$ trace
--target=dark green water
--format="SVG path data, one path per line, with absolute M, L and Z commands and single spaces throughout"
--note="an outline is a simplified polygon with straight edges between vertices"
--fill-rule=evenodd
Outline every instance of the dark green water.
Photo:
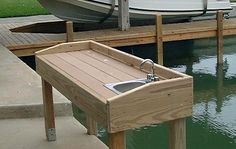
M 165 66 L 169 67 L 181 72 L 194 76 L 194 99 L 193 116 L 187 119 L 187 149 L 236 149 L 236 37 L 230 37 L 225 39 L 224 66 L 216 66 L 216 43 L 215 39 L 208 39 L 165 44 Z M 159 125 L 155 125 L 127 131 L 127 149 L 155 149 L 159 148 L 166 149 L 168 148 L 168 123 Z M 150 58 L 155 59 L 155 45 L 146 45 L 148 46 L 136 47 L 127 47 L 125 51 L 144 58 Z M 101 127 L 99 130 L 99 138 L 106 143 L 107 137 L 106 131 Z M 75 110 L 79 117 L 83 117 L 83 114 Z

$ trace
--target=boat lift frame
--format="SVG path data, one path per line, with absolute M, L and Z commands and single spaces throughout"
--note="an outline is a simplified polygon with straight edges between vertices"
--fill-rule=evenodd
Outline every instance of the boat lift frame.
M 118 0 L 118 12 L 119 10 L 118 19 L 118 25 L 120 30 L 124 31 L 129 29 L 130 28 L 130 24 L 129 9 L 129 0 Z
M 120 30 L 124 31 L 129 29 L 130 28 L 130 24 L 129 7 L 129 0 L 118 0 L 118 26 Z M 207 12 L 208 4 L 208 0 L 204 0 L 203 3 L 203 12 L 200 14 L 195 16 L 191 16 L 194 17 L 201 16 L 205 14 Z M 106 17 L 103 21 L 109 17 L 114 10 L 114 5 L 115 7 L 116 0 L 112 0 L 111 12 L 110 10 L 108 17 Z

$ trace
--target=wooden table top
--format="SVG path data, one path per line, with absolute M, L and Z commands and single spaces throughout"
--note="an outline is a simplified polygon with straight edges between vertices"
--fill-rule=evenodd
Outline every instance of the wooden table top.
M 131 67 L 121 62 L 115 60 L 97 52 L 90 50 L 84 50 L 82 51 L 69 52 L 41 55 L 37 56 L 46 63 L 50 64 L 52 68 L 53 68 L 62 74 L 66 74 L 67 79 L 74 79 L 78 86 L 82 85 L 85 90 L 104 102 L 106 103 L 106 99 L 116 96 L 117 94 L 103 86 L 106 85 L 104 84 L 131 80 L 145 78 L 147 74 L 133 67 Z

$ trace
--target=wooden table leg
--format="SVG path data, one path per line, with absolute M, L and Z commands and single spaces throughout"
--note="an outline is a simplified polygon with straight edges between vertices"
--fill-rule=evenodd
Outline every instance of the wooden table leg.
M 187 119 L 184 118 L 180 119 L 174 120 L 170 122 L 170 135 L 169 133 L 170 141 L 170 149 L 186 149 L 186 120 Z
M 45 126 L 46 136 L 48 141 L 55 141 L 56 139 L 55 121 L 54 112 L 53 100 L 52 87 L 48 82 L 43 79 L 42 80 L 42 86 L 43 98 L 44 112 Z
M 109 149 L 126 149 L 126 141 L 125 132 L 123 131 L 121 132 L 113 133 L 109 133 Z
M 95 121 L 87 114 L 86 117 L 87 132 L 87 134 L 91 135 L 95 135 L 96 137 L 97 133 L 97 122 Z

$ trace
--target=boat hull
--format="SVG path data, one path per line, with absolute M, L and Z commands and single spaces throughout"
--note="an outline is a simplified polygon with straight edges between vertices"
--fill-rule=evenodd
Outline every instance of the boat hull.
M 90 1 L 82 0 L 38 0 L 47 10 L 53 14 L 58 17 L 64 20 L 70 20 L 76 22 L 82 23 L 101 22 L 107 15 L 111 8 L 110 4 L 105 0 Z M 165 9 L 161 6 L 155 9 L 147 5 L 147 6 L 142 8 L 135 5 L 130 0 L 130 17 L 131 21 L 148 20 L 154 19 L 156 14 L 160 14 L 163 15 L 164 20 L 171 20 L 169 21 L 187 19 L 192 17 L 202 15 L 204 8 L 203 4 L 200 4 L 199 7 L 194 6 L 193 8 L 189 8 L 185 9 L 184 8 L 176 7 Z M 230 2 L 228 6 L 227 0 L 222 0 L 225 2 L 220 5 L 214 5 L 210 3 L 208 4 L 208 8 L 205 15 L 211 15 L 215 14 L 218 9 L 225 10 L 225 12 L 229 12 L 230 8 Z M 105 22 L 117 22 L 118 12 L 118 7 L 116 6 L 112 14 Z M 136 0 L 139 1 L 141 0 Z M 190 1 L 192 0 L 187 0 Z M 212 1 L 214 0 L 209 0 Z

